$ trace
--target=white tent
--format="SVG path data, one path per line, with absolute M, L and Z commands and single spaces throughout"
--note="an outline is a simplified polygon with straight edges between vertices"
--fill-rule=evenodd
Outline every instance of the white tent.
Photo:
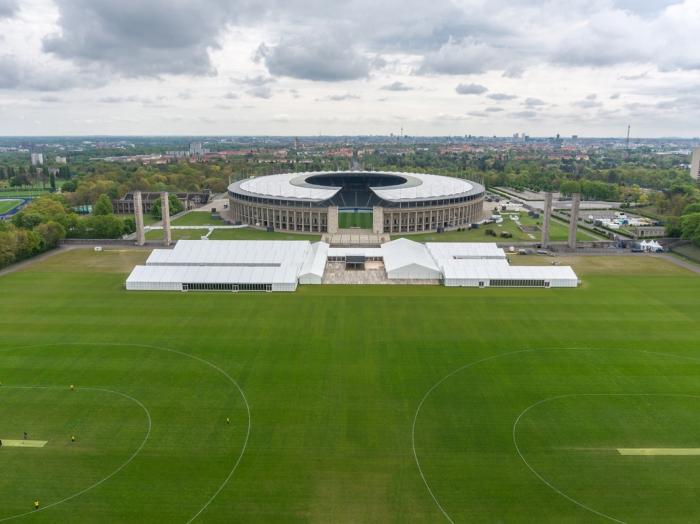
M 309 241 L 222 241 L 180 240 L 172 250 L 157 249 L 152 252 L 144 266 L 136 266 L 126 281 L 126 290 L 154 290 L 269 291 L 295 291 L 299 274 L 311 248 Z
M 312 244 L 308 252 L 299 274 L 299 284 L 321 284 L 325 270 L 328 254 L 329 244 L 322 242 L 317 242 Z
M 429 253 L 424 244 L 412 241 L 404 238 L 400 238 L 383 244 L 381 249 L 388 279 L 429 280 L 437 280 L 441 278 L 441 273 L 439 268 Z

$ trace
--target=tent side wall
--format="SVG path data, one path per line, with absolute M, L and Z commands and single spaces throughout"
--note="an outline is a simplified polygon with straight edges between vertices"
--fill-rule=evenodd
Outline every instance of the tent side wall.
M 386 272 L 389 279 L 427 280 L 434 280 L 441 279 L 442 276 L 440 272 L 418 264 L 410 264 L 405 266 L 399 267 Z

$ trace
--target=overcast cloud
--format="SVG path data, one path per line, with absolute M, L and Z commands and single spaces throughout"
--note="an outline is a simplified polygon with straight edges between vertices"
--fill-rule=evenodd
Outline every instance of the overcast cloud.
M 403 127 L 406 134 L 510 134 L 515 131 L 533 134 L 623 135 L 629 122 L 638 136 L 698 136 L 700 117 L 698 35 L 700 31 L 700 0 L 561 0 L 554 5 L 550 0 L 392 0 L 197 0 L 0 0 L 0 134 L 319 134 L 392 133 Z

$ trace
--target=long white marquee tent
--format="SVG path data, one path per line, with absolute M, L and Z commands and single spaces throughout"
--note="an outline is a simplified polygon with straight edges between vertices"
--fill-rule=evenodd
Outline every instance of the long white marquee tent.
M 149 256 L 145 265 L 136 266 L 126 281 L 126 290 L 180 290 L 267 291 L 295 291 L 298 284 L 322 284 L 327 261 L 341 261 L 348 257 L 364 257 L 369 260 L 383 260 L 388 280 L 427 280 L 440 281 L 446 286 L 479 287 L 578 287 L 579 280 L 572 268 L 567 266 L 511 266 L 504 251 L 492 243 L 419 243 L 403 238 L 385 243 L 381 247 L 359 248 L 332 248 L 325 242 L 293 241 L 238 241 L 180 240 L 172 250 L 156 249 Z

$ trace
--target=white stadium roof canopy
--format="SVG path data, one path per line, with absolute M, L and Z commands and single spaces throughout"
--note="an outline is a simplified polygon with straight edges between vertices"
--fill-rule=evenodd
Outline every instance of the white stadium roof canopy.
M 287 173 L 257 177 L 246 180 L 240 184 L 240 188 L 247 192 L 273 198 L 288 198 L 318 200 L 326 200 L 333 197 L 341 188 L 308 187 L 303 185 L 296 185 L 292 183 L 292 180 L 299 178 L 310 173 Z
M 330 175 L 383 175 L 403 178 L 406 182 L 396 186 L 382 186 L 369 188 L 379 197 L 390 202 L 399 202 L 409 200 L 414 200 L 448 198 L 470 192 L 476 188 L 475 184 L 463 179 L 439 175 L 416 173 L 373 171 L 334 171 L 291 173 L 269 175 L 251 178 L 232 184 L 230 189 L 236 186 L 241 190 L 250 194 L 271 198 L 319 201 L 330 199 L 340 191 L 341 187 L 326 187 L 308 183 L 306 179 L 313 176 Z
M 408 178 L 417 179 L 420 183 L 412 187 L 379 187 L 371 188 L 377 196 L 388 201 L 396 201 L 416 199 L 428 199 L 454 196 L 471 191 L 475 186 L 467 181 L 459 178 L 428 174 L 391 172 L 391 174 Z

